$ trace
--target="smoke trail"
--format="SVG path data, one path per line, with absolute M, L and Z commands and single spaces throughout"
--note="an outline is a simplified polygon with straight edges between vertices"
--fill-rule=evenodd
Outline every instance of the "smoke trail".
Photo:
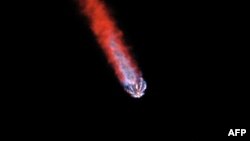
M 87 16 L 89 20 L 91 28 L 97 39 L 97 40 L 105 54 L 109 62 L 112 66 L 119 80 L 124 87 L 125 90 L 133 97 L 138 98 L 142 96 L 146 87 L 146 82 L 143 80 L 142 75 L 136 63 L 133 59 L 126 45 L 123 40 L 123 35 L 122 31 L 118 29 L 114 20 L 111 16 L 107 8 L 104 3 L 100 0 L 79 0 L 80 6 L 83 14 Z

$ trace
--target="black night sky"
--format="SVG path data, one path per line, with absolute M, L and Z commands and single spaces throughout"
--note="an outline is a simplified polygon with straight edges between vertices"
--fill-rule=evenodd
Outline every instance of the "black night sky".
M 39 126 L 47 125 L 48 130 L 52 129 L 65 131 L 71 129 L 75 134 L 84 135 L 86 128 L 90 132 L 102 133 L 106 130 L 122 136 L 136 135 L 141 136 L 151 136 L 157 138 L 169 139 L 171 137 L 181 137 L 200 140 L 209 137 L 215 138 L 220 137 L 226 137 L 230 128 L 246 128 L 246 94 L 245 87 L 247 86 L 245 73 L 247 67 L 245 62 L 248 57 L 244 48 L 246 39 L 244 27 L 246 20 L 242 14 L 247 10 L 231 3 L 166 1 L 158 0 L 105 0 L 111 11 L 118 25 L 125 35 L 124 40 L 131 46 L 131 50 L 141 69 L 148 86 L 146 93 L 141 99 L 133 99 L 125 92 L 114 74 L 113 70 L 108 63 L 94 36 L 85 17 L 80 14 L 76 1 L 72 0 L 51 1 L 30 2 L 28 8 L 15 15 L 19 31 L 16 36 L 24 38 L 23 42 L 27 49 L 17 49 L 16 54 L 20 51 L 25 52 L 21 59 L 16 60 L 18 72 L 17 77 L 21 77 L 16 83 L 25 85 L 16 89 L 26 94 L 16 96 L 25 100 L 24 104 L 26 108 L 22 114 L 31 114 Z

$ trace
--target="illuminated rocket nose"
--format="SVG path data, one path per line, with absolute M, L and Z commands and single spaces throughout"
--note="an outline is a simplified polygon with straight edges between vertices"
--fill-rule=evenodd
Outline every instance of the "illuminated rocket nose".
M 146 83 L 141 77 L 138 82 L 134 84 L 130 84 L 125 87 L 125 89 L 131 96 L 135 98 L 139 98 L 144 95 L 144 92 L 147 86 L 146 87 Z

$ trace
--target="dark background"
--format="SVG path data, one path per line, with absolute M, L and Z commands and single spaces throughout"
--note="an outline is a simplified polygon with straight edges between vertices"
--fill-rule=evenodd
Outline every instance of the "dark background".
M 183 137 L 187 139 L 202 140 L 209 138 L 226 137 L 230 128 L 246 128 L 247 119 L 246 115 L 247 95 L 250 90 L 246 91 L 249 81 L 246 76 L 247 68 L 246 60 L 249 59 L 245 48 L 250 46 L 246 44 L 247 34 L 245 26 L 247 21 L 244 15 L 247 11 L 242 4 L 210 2 L 184 2 L 178 1 L 174 2 L 155 0 L 105 0 L 105 3 L 109 6 L 118 25 L 123 31 L 125 35 L 125 41 L 132 47 L 132 51 L 142 71 L 148 86 L 145 96 L 140 99 L 133 99 L 123 90 L 106 59 L 93 34 L 85 17 L 80 14 L 76 1 L 66 0 L 60 1 L 40 1 L 24 3 L 20 2 L 25 7 L 13 6 L 12 9 L 22 9 L 17 12 L 11 12 L 11 29 L 17 33 L 11 36 L 18 38 L 9 44 L 12 46 L 21 45 L 16 49 L 12 49 L 13 56 L 18 56 L 13 61 L 12 78 L 10 82 L 17 84 L 9 90 L 11 94 L 17 92 L 21 94 L 12 98 L 17 100 L 22 99 L 20 105 L 13 108 L 19 111 L 18 116 L 32 122 L 34 127 L 45 127 L 44 134 L 59 132 L 58 136 L 65 136 L 70 132 L 76 135 L 83 135 L 91 133 L 97 133 L 95 137 L 104 132 L 103 137 L 117 135 L 121 138 L 133 135 L 167 139 L 171 137 Z

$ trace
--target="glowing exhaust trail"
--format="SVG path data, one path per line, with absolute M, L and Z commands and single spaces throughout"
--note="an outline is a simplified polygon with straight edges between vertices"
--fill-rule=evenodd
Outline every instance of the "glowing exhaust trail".
M 123 34 L 121 30 L 117 27 L 115 21 L 111 16 L 106 6 L 103 2 L 103 0 L 79 0 L 81 11 L 88 19 L 92 30 L 97 39 L 97 40 L 105 54 L 109 62 L 112 66 L 120 82 L 124 88 L 131 96 L 135 98 L 139 98 L 144 95 L 144 92 L 146 88 L 146 83 L 142 77 L 142 74 L 132 56 L 129 52 L 128 48 L 123 40 Z

